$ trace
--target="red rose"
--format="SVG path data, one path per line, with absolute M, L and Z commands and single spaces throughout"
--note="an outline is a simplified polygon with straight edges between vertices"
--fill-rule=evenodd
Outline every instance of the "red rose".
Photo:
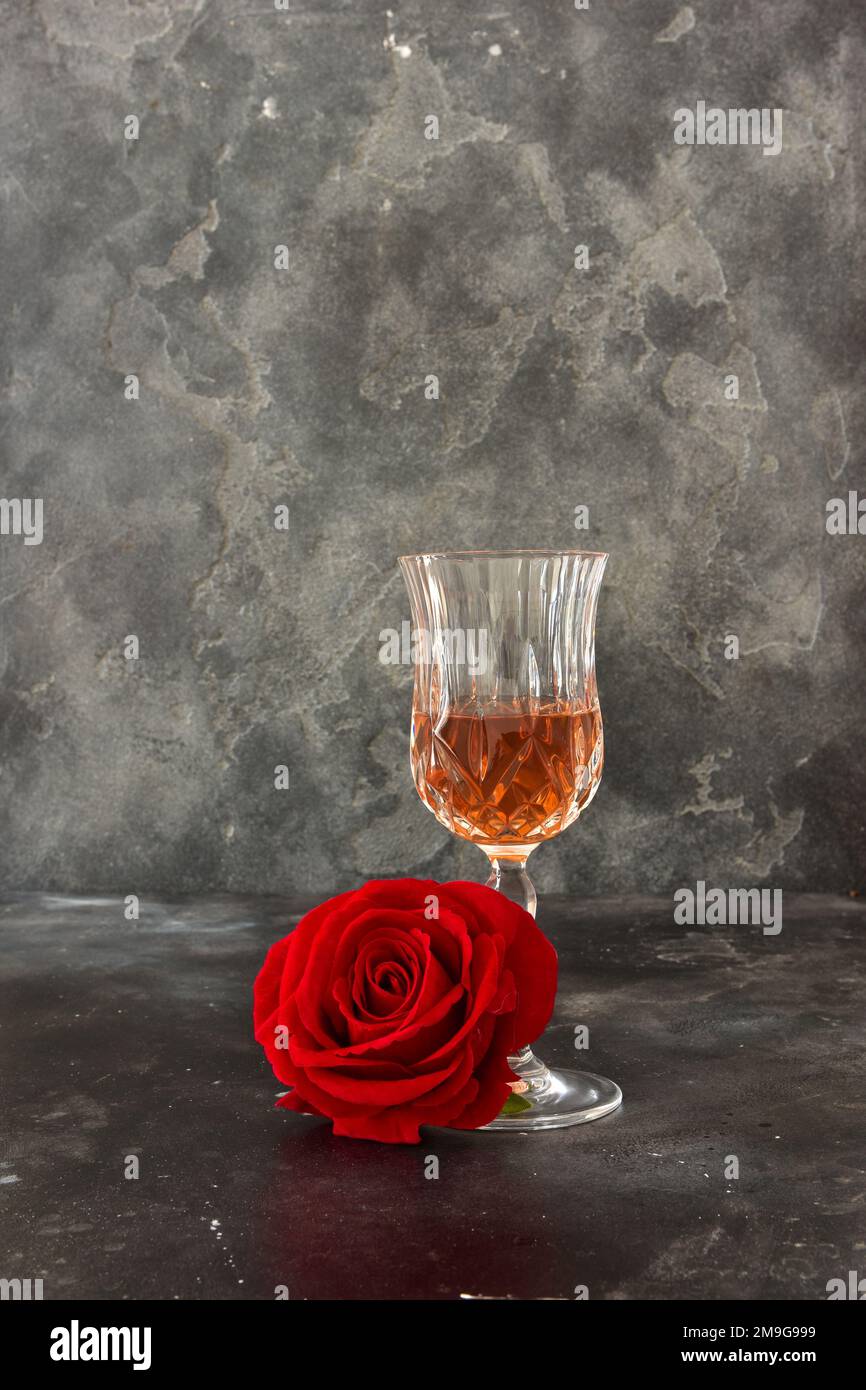
M 280 1081 L 294 1088 L 277 1103 L 290 1110 L 331 1117 L 335 1134 L 391 1142 L 418 1142 L 421 1123 L 473 1129 L 492 1121 L 507 1100 L 514 1077 L 506 1058 L 541 1035 L 552 1011 L 556 985 L 556 952 L 527 912 L 498 892 L 476 883 L 402 879 L 375 881 L 326 901 L 304 916 L 292 933 L 272 946 L 254 986 L 254 1031 Z

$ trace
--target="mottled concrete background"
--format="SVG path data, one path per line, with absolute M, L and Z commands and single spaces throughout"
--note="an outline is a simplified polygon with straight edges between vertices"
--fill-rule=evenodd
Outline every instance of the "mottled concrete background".
M 863 167 L 866 13 L 860 0 L 592 0 L 587 12 L 564 0 L 409 3 L 292 0 L 287 15 L 265 0 L 1 0 L 2 495 L 45 498 L 44 543 L 2 535 L 2 846 L 6 886 L 134 892 L 214 889 L 327 892 L 376 874 L 480 875 L 481 855 L 452 841 L 418 802 L 406 767 L 411 673 L 378 663 L 379 630 L 409 617 L 394 557 L 409 549 L 511 545 L 607 549 L 612 553 L 598 623 L 599 678 L 609 746 L 605 782 L 585 821 L 533 859 L 540 888 L 575 892 L 662 891 L 693 882 L 847 891 L 864 885 L 865 537 L 827 535 L 826 500 L 865 485 Z M 674 111 L 697 103 L 783 108 L 783 151 L 674 145 Z M 288 536 L 272 525 L 276 505 L 291 507 Z M 274 765 L 290 767 L 290 790 L 274 789 Z M 725 634 L 739 636 L 740 660 L 724 659 Z M 441 399 L 425 400 L 424 378 L 439 375 Z M 122 656 L 128 633 L 141 640 L 137 663 Z M 140 400 L 123 398 L 128 373 L 140 377 Z M 574 530 L 577 505 L 590 506 L 589 531 Z M 575 245 L 589 246 L 589 269 L 574 269 Z M 139 140 L 123 138 L 127 115 L 139 115 Z M 740 377 L 739 400 L 723 398 L 728 374 Z M 424 139 L 428 115 L 439 119 L 439 141 Z M 289 269 L 273 266 L 279 244 L 289 247 Z

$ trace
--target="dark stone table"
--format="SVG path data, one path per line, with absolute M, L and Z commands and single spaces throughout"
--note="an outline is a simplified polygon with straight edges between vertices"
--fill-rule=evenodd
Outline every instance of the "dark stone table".
M 273 1109 L 277 1085 L 251 1035 L 251 983 L 268 946 L 306 905 L 293 901 L 216 898 L 143 904 L 139 922 L 127 922 L 120 899 L 5 895 L 0 902 L 2 966 L 2 1277 L 43 1278 L 45 1299 L 272 1299 L 281 1284 L 292 1299 L 503 1297 L 569 1299 L 584 1284 L 591 1299 L 824 1299 L 828 1280 L 866 1269 L 863 1047 L 864 903 L 843 899 L 786 896 L 782 934 L 766 937 L 758 927 L 686 928 L 674 926 L 671 900 L 543 902 L 539 918 L 561 952 L 561 989 L 553 1028 L 540 1051 L 552 1063 L 574 1061 L 574 1025 L 590 1026 L 590 1050 L 578 1054 L 587 1068 L 615 1077 L 626 1095 L 622 1109 L 607 1119 L 569 1130 L 519 1136 L 427 1130 L 420 1147 L 390 1147 L 333 1138 L 327 1123 Z M 425 1158 L 439 1157 L 439 1180 L 425 1178 Z M 128 1155 L 139 1158 L 139 1179 L 124 1178 Z M 739 1162 L 739 1178 L 725 1177 L 730 1155 Z

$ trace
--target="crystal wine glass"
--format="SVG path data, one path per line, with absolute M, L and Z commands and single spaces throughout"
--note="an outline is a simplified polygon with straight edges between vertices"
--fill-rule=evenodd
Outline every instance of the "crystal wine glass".
M 594 630 L 598 594 L 608 556 L 602 553 L 518 550 L 419 554 L 399 558 L 412 606 L 415 673 L 410 762 L 420 799 L 449 831 L 479 846 L 491 863 L 490 885 L 535 914 L 537 898 L 525 866 L 532 851 L 571 825 L 595 796 L 603 770 L 603 736 L 595 673 Z M 512 1088 L 520 1098 L 485 1128 L 523 1130 L 565 1127 L 605 1116 L 622 1102 L 618 1085 L 589 1072 L 548 1069 L 527 1046 L 508 1061 L 519 1079 Z

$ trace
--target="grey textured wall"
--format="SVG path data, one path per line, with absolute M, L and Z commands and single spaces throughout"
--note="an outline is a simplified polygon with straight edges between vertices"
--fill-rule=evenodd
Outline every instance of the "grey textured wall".
M 336 890 L 374 874 L 481 875 L 481 854 L 452 840 L 418 802 L 406 765 L 411 673 L 378 663 L 379 631 L 409 616 L 394 558 L 403 550 L 508 545 L 605 549 L 612 552 L 600 608 L 597 659 L 609 754 L 604 783 L 585 820 L 533 858 L 539 887 L 593 893 L 707 883 L 847 890 L 862 884 L 866 536 L 827 534 L 826 501 L 863 489 L 863 169 L 866 7 L 858 0 L 594 0 L 581 12 L 568 0 L 396 1 L 292 0 L 287 15 L 265 0 L 1 0 L 2 495 L 45 499 L 43 544 L 2 535 L 2 842 L 7 886 L 108 890 Z M 674 144 L 674 111 L 697 104 L 783 108 L 783 151 Z M 273 528 L 273 508 L 290 505 L 289 535 Z M 290 790 L 273 789 L 277 763 L 290 766 Z M 125 635 L 141 639 L 140 660 L 123 659 Z M 739 636 L 740 660 L 725 660 L 724 635 Z M 576 505 L 590 506 L 589 531 L 574 530 Z M 425 400 L 424 378 L 439 375 L 441 399 Z M 123 398 L 129 373 L 140 377 L 140 400 Z M 724 399 L 725 376 L 739 376 L 739 400 Z M 138 141 L 123 137 L 128 114 L 141 118 Z M 589 247 L 589 269 L 574 269 L 575 245 Z M 274 268 L 276 245 L 289 247 L 289 269 Z M 439 140 L 425 139 L 427 116 L 439 118 Z

